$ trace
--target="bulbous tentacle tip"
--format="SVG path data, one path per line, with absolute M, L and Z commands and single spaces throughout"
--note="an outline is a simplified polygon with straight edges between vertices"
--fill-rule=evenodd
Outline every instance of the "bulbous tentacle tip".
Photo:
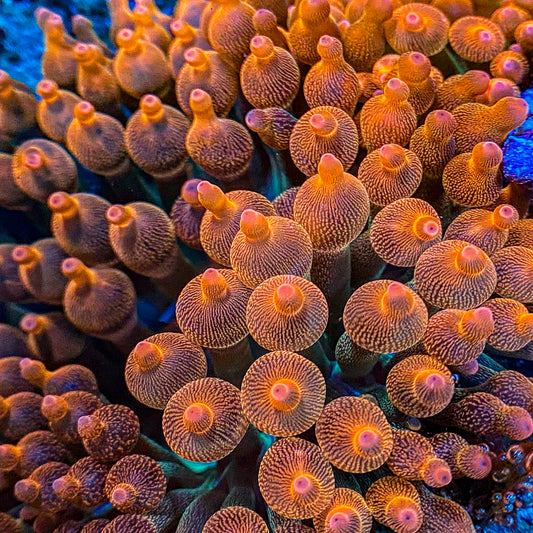
M 251 209 L 247 209 L 242 212 L 241 217 L 241 223 L 247 224 L 250 225 L 255 224 L 261 221 L 266 218 L 265 216 L 260 213 Z
M 408 86 L 403 81 L 398 78 L 391 78 L 384 87 L 384 91 L 385 97 L 393 101 L 400 100 L 405 100 L 409 97 L 410 91 Z
M 77 427 L 79 435 L 84 439 L 91 439 L 97 437 L 103 430 L 103 423 L 94 416 L 88 415 L 84 415 L 79 418 L 77 423 Z
M 404 509 L 398 513 L 398 518 L 400 522 L 406 525 L 405 530 L 411 532 L 416 531 L 419 527 L 418 522 L 418 518 L 415 513 L 413 509 Z
M 62 213 L 73 207 L 74 203 L 75 203 L 72 197 L 67 193 L 63 191 L 56 191 L 49 196 L 47 200 L 47 204 L 50 210 L 56 213 Z
M 246 125 L 253 131 L 258 132 L 263 132 L 266 128 L 266 115 L 263 109 L 252 109 L 246 114 L 245 119 Z
M 493 167 L 497 166 L 502 162 L 503 156 L 501 148 L 495 143 L 490 141 L 476 144 L 472 151 L 472 158 L 475 163 L 480 165 Z
M 66 477 L 62 476 L 54 480 L 52 484 L 52 488 L 57 495 L 65 494 L 66 491 L 69 484 Z
M 146 341 L 140 341 L 135 347 L 133 351 L 135 360 L 138 366 L 145 371 L 157 366 L 163 358 L 162 350 L 154 343 Z
M 55 407 L 58 403 L 58 397 L 54 395 L 48 395 L 43 398 L 42 403 L 41 402 L 42 407 L 47 409 Z
M 466 245 L 461 251 L 461 258 L 465 260 L 466 261 L 471 261 L 477 259 L 481 256 L 481 252 L 480 249 L 473 245 Z
M 48 395 L 43 398 L 41 405 L 41 412 L 47 419 L 51 421 L 58 420 L 66 414 L 68 410 L 68 405 L 65 399 L 59 396 L 53 395 Z
M 404 26 L 407 31 L 414 31 L 418 30 L 422 27 L 424 22 L 423 19 L 418 12 L 414 11 L 408 11 L 404 17 Z
M 326 5 L 326 4 L 330 5 L 329 4 L 328 0 L 304 0 L 306 1 L 302 3 L 306 3 L 310 8 L 314 8 L 315 9 Z
M 59 25 L 63 26 L 63 21 L 62 17 L 58 14 L 51 12 L 50 13 L 46 19 L 46 24 L 48 25 L 49 23 L 54 25 Z
M 270 226 L 267 219 L 263 214 L 251 209 L 245 209 L 241 215 L 240 222 L 240 228 L 249 240 L 262 240 L 270 234 Z
M 485 477 L 489 475 L 492 469 L 492 462 L 489 456 L 485 454 L 478 456 L 480 457 L 473 461 L 473 465 L 474 471 L 477 476 L 481 478 Z
M 524 25 L 524 31 L 525 35 L 529 36 L 529 37 L 533 38 L 533 22 L 531 21 L 526 21 L 526 22 Z
M 506 100 L 506 105 L 507 105 L 512 116 L 518 121 L 523 122 L 527 117 L 529 111 L 529 107 L 528 103 L 525 99 L 521 98 L 511 97 L 511 96 L 501 100 Z
M 78 420 L 78 430 L 83 430 L 91 426 L 93 422 L 91 417 L 88 415 L 87 415 L 80 417 Z
M 470 260 L 477 259 L 481 254 L 479 249 L 475 246 L 469 244 L 469 245 L 464 247 L 461 251 L 461 257 L 467 261 L 472 261 Z
M 380 162 L 383 167 L 387 169 L 392 170 L 399 168 L 406 160 L 405 150 L 400 146 L 396 144 L 385 144 L 379 148 L 379 156 Z
M 272 398 L 278 402 L 286 402 L 287 400 L 294 391 L 296 387 L 294 383 L 290 383 L 285 380 L 276 381 L 271 388 L 271 394 Z
M 28 334 L 33 333 L 37 333 L 41 325 L 41 321 L 39 315 L 32 313 L 30 313 L 23 316 L 19 323 L 19 326 L 21 330 Z
M 466 463 L 466 469 L 468 477 L 475 479 L 482 479 L 489 475 L 492 469 L 492 461 L 490 455 L 485 450 L 478 446 L 470 445 L 465 447 L 464 451 L 460 452 L 459 457 L 458 457 L 460 465 Z
M 496 207 L 493 213 L 493 221 L 495 225 L 501 229 L 508 229 L 513 226 L 517 223 L 520 217 L 518 212 L 514 206 L 507 204 L 503 204 Z
M 77 43 L 74 48 L 74 52 L 75 58 L 79 61 L 83 61 L 88 59 L 91 54 L 91 48 L 89 44 L 83 43 Z
M 14 487 L 14 494 L 17 499 L 23 502 L 30 503 L 36 501 L 39 496 L 40 492 L 40 485 L 35 481 L 31 479 L 22 479 L 17 482 Z
M 309 475 L 302 474 L 294 478 L 292 485 L 292 488 L 295 494 L 301 497 L 305 496 L 312 492 L 314 488 L 314 484 L 312 479 Z
M 36 91 L 38 95 L 46 101 L 54 98 L 58 95 L 59 88 L 58 84 L 54 81 L 49 79 L 44 79 L 39 81 L 36 87 Z M 0 77 L 0 91 L 1 89 L 1 75 Z
M 329 35 L 324 35 L 320 37 L 317 46 L 317 50 L 322 59 L 326 60 L 331 59 L 335 60 L 343 58 L 343 47 L 341 42 L 337 39 Z
M 48 36 L 57 36 L 65 34 L 65 29 L 63 20 L 61 16 L 57 14 L 50 11 L 51 12 L 45 13 L 43 11 L 43 15 L 38 19 L 38 24 L 42 29 L 43 33 Z
M 95 108 L 90 102 L 86 101 L 82 101 L 77 104 L 74 108 L 74 116 L 76 120 L 81 123 L 90 123 L 95 117 Z
M 463 273 L 470 275 L 474 275 L 483 271 L 489 260 L 482 250 L 476 246 L 468 244 L 463 247 L 457 255 L 456 260 L 456 268 Z
M 487 72 L 479 70 L 472 70 L 474 71 L 469 71 L 465 74 L 474 84 L 482 93 L 487 88 L 491 78 Z
M 31 379 L 35 377 L 39 377 L 41 374 L 45 372 L 45 368 L 43 364 L 39 361 L 34 360 L 29 358 L 23 358 L 19 363 L 20 370 L 23 376 Z
M 259 34 L 263 31 L 267 29 L 271 31 L 275 31 L 278 27 L 277 18 L 273 12 L 265 8 L 261 8 L 256 10 L 254 14 L 252 19 L 254 27 Z M 294 8 L 294 5 L 291 5 L 290 7 Z
M 133 10 L 134 19 L 138 20 L 140 22 L 144 22 L 151 21 L 150 12 L 147 6 L 140 4 L 136 4 Z
M 512 72 L 519 72 L 521 69 L 519 62 L 514 59 L 510 58 L 509 58 L 505 60 L 504 60 L 501 66 L 503 72 L 511 73 Z
M 126 505 L 130 502 L 134 501 L 136 497 L 136 491 L 134 487 L 130 485 L 126 484 L 120 484 L 112 490 L 110 497 L 110 501 L 112 504 L 120 507 Z
M 342 34 L 346 32 L 351 26 L 351 22 L 347 19 L 341 19 L 338 23 L 339 30 L 340 30 Z
M 472 342 L 478 342 L 488 337 L 494 331 L 494 322 L 492 310 L 487 307 L 479 307 L 479 308 L 466 311 L 463 316 L 459 324 L 459 328 L 462 334 L 463 335 Z
M 452 122 L 456 123 L 455 117 L 449 112 L 445 110 L 436 110 L 434 113 L 435 118 L 436 122 L 441 124 L 454 121 Z
M 106 218 L 109 223 L 113 225 L 123 225 L 127 223 L 133 218 L 133 214 L 130 208 L 126 206 L 115 204 L 108 208 L 106 212 Z
M 119 487 L 114 490 L 111 495 L 110 499 L 111 503 L 115 504 L 122 505 L 126 503 L 130 500 L 130 497 L 126 490 L 122 489 L 124 488 Z
M 288 412 L 293 410 L 300 404 L 301 396 L 301 392 L 296 382 L 288 379 L 280 379 L 274 383 L 270 389 L 270 400 L 275 410 Z
M 96 278 L 96 274 L 80 260 L 73 257 L 71 257 L 64 260 L 61 265 L 61 271 L 63 275 L 76 284 L 83 285 L 92 283 Z
M 116 38 L 117 47 L 127 49 L 135 45 L 137 40 L 137 36 L 135 32 L 131 29 L 127 28 L 123 28 L 117 33 Z
M 523 417 L 519 425 L 520 429 L 520 433 L 524 436 L 518 436 L 518 439 L 521 440 L 526 439 L 532 435 L 533 431 L 533 423 L 531 420 L 531 418 Z
M 391 526 L 394 526 L 396 531 L 401 531 L 405 533 L 415 533 L 421 526 L 422 520 L 422 516 L 419 509 L 413 505 L 409 499 L 399 497 L 394 499 L 389 505 L 386 513 L 388 517 Z
M 271 390 L 271 394 L 274 399 L 279 402 L 284 402 L 289 396 L 289 387 L 284 383 L 275 383 Z
M 61 269 L 62 273 L 67 277 L 74 276 L 79 273 L 84 269 L 85 265 L 79 259 L 71 257 L 66 259 L 62 262 Z
M 202 293 L 205 299 L 213 301 L 223 297 L 226 293 L 228 286 L 226 279 L 216 268 L 209 268 L 201 275 L 200 284 Z
M 430 221 L 426 221 L 423 226 L 423 232 L 427 235 L 431 237 L 435 237 L 439 232 L 439 224 L 432 220 Z
M 0 447 L 0 468 L 3 470 L 9 471 L 15 468 L 17 464 L 20 453 L 16 446 L 9 444 L 2 444 Z
M 197 185 L 197 191 L 199 195 L 208 195 L 217 189 L 219 189 L 221 193 L 222 192 L 217 186 L 212 184 L 208 181 L 203 180 L 205 181 L 200 181 Z
M 493 314 L 491 309 L 487 307 L 481 307 L 473 310 L 473 316 L 476 321 L 482 324 L 494 327 Z
M 283 283 L 278 287 L 274 293 L 274 303 L 279 312 L 289 314 L 297 312 L 302 306 L 304 302 L 304 295 L 301 289 L 296 285 L 288 283 Z
M 504 90 L 507 85 L 507 82 L 504 80 L 500 80 L 498 79 L 493 82 L 491 86 L 495 92 L 499 93 Z
M 440 220 L 436 217 L 429 215 L 423 215 L 416 219 L 413 225 L 413 231 L 416 236 L 420 239 L 424 241 L 431 241 L 436 239 L 441 233 L 442 228 L 441 225 Z
M 409 59 L 412 64 L 416 66 L 421 66 L 427 63 L 428 59 L 425 55 L 419 52 L 413 52 L 409 54 Z
M 503 18 L 501 19 L 505 19 L 513 15 L 515 12 L 513 9 L 507 6 L 503 6 L 499 11 L 499 15 Z
M 198 186 L 201 180 L 197 179 L 191 179 L 184 182 L 181 189 L 180 194 L 183 200 L 195 207 L 200 207 L 201 205 L 198 196 Z
M 514 440 L 523 440 L 528 438 L 533 432 L 533 422 L 529 413 L 524 409 L 514 406 L 508 406 L 504 413 L 502 413 L 502 433 Z
M 394 300 L 400 298 L 404 298 L 408 291 L 406 287 L 402 284 L 398 282 L 393 282 L 388 285 L 386 292 L 387 299 Z
M 140 109 L 142 110 L 143 114 L 149 117 L 153 117 L 159 114 L 162 109 L 162 103 L 160 99 L 156 95 L 150 94 L 146 94 L 141 98 L 140 105 Z
M 365 428 L 358 432 L 354 440 L 354 445 L 360 450 L 364 452 L 370 452 L 376 449 L 380 446 L 382 439 L 380 433 L 376 429 L 372 428 Z
M 354 520 L 354 516 L 353 511 L 349 510 L 339 510 L 335 511 L 328 516 L 327 521 L 327 525 L 330 531 L 342 533 L 344 531 L 348 531 L 348 529 Z
M 182 19 L 174 19 L 170 24 L 170 30 L 174 37 L 181 38 L 187 37 L 190 34 L 188 29 L 192 27 Z
M 39 6 L 34 12 L 34 17 L 39 27 L 43 33 L 46 31 L 46 24 L 49 18 L 53 15 L 57 16 L 57 14 L 43 6 Z
M 399 282 L 391 282 L 381 297 L 381 311 L 387 315 L 404 316 L 410 313 L 414 302 L 413 296 L 408 288 Z
M 78 14 L 76 14 L 71 17 L 71 23 L 74 25 L 86 24 L 86 25 L 91 27 L 93 26 L 91 21 L 82 15 Z
M 209 268 L 203 273 L 202 277 L 202 281 L 207 284 L 212 285 L 221 283 L 221 278 L 223 278 L 217 269 L 213 268 Z
M 202 206 L 213 213 L 216 216 L 221 216 L 225 209 L 232 207 L 233 203 L 229 199 L 219 187 L 207 181 L 201 181 L 197 186 L 198 198 Z
M 453 372 L 457 372 L 466 375 L 472 375 L 476 373 L 479 369 L 479 362 L 475 359 L 461 365 L 456 365 L 450 368 Z
M 30 246 L 26 245 L 19 245 L 13 249 L 11 256 L 14 261 L 19 264 L 25 264 L 31 261 L 35 256 L 34 250 Z
M 524 38 L 533 39 L 533 22 L 531 21 L 526 21 L 524 22 L 523 22 L 516 28 L 515 33 L 515 38 L 519 39 L 520 37 Z
M 201 102 L 205 102 L 211 99 L 211 98 L 208 93 L 207 93 L 201 89 L 194 89 L 191 93 L 191 101 L 196 103 L 197 104 Z
M 450 483 L 452 479 L 452 473 L 447 463 L 441 459 L 435 458 L 429 460 L 423 473 L 424 482 L 430 486 L 435 487 L 442 487 Z
M 32 170 L 36 170 L 42 167 L 45 163 L 45 159 L 44 155 L 40 149 L 36 147 L 31 146 L 25 150 L 22 155 L 22 162 L 28 169 Z
M 53 491 L 61 498 L 70 501 L 77 497 L 80 491 L 80 484 L 78 480 L 72 476 L 66 475 L 58 478 L 53 481 L 52 486 Z
M 448 382 L 443 375 L 437 372 L 433 372 L 427 374 L 424 379 L 424 384 L 427 389 L 431 390 L 436 391 L 444 389 L 448 386 Z
M 199 68 L 208 63 L 208 57 L 206 53 L 201 49 L 197 47 L 193 47 L 186 49 L 183 55 L 184 59 L 191 67 L 195 68 Z
M 46 15 L 51 13 L 51 11 L 46 8 L 42 6 L 40 6 L 35 9 L 33 14 L 34 14 L 35 19 L 38 20 L 42 17 Z
M 183 420 L 186 427 L 191 433 L 200 434 L 204 433 L 212 427 L 214 415 L 211 409 L 207 405 L 199 403 L 195 403 L 188 406 L 184 411 L 183 416 Z
M 477 31 L 477 38 L 481 44 L 489 44 L 495 38 L 492 32 L 482 29 L 481 29 Z
M 270 10 L 266 8 L 260 8 L 255 11 L 254 16 L 254 17 L 261 18 L 266 18 L 270 19 L 274 13 Z
M 323 47 L 331 47 L 335 40 L 334 37 L 328 35 L 324 35 L 320 37 L 319 41 L 319 45 Z
M 259 58 L 266 58 L 272 55 L 274 51 L 274 45 L 271 39 L 265 36 L 257 35 L 252 38 L 250 42 L 250 50 L 253 55 Z
M 417 84 L 419 83 L 426 82 L 430 76 L 431 72 L 431 63 L 428 57 L 419 52 L 407 52 L 409 53 L 402 54 L 398 60 L 397 65 L 398 73 L 400 77 L 404 82 Z
M 336 158 L 333 154 L 327 153 L 321 156 L 318 166 L 318 174 L 324 182 L 331 182 L 340 178 L 343 178 L 344 174 L 343 166 L 340 160 Z
M 189 104 L 194 114 L 199 114 L 208 112 L 213 110 L 213 106 L 211 96 L 206 92 L 200 89 L 195 89 L 191 91 L 189 99 Z
M 335 118 L 328 113 L 314 113 L 309 119 L 309 124 L 312 130 L 316 135 L 321 136 L 327 136 L 335 132 L 337 126 L 337 122 Z

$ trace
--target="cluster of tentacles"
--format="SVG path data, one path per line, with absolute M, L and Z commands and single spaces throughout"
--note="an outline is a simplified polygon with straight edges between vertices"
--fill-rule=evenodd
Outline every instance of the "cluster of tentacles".
M 87 18 L 74 15 L 67 32 L 62 16 L 42 7 L 34 15 L 44 35 L 43 76 L 35 92 L 0 70 L 0 229 L 0 409 L 0 532 L 9 533 L 145 533 L 365 533 L 391 530 L 398 533 L 467 533 L 490 520 L 512 525 L 515 509 L 533 504 L 533 382 L 525 373 L 505 368 L 509 361 L 533 358 L 533 220 L 530 213 L 532 183 L 502 173 L 503 142 L 528 116 L 528 104 L 520 95 L 529 83 L 533 41 L 533 1 L 439 0 L 423 3 L 388 0 L 182 0 L 168 16 L 150 0 L 108 0 L 111 22 L 109 39 L 98 36 Z

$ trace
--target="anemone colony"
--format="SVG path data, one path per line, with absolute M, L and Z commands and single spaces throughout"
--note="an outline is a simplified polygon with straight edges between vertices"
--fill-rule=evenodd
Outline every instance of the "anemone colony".
M 0 298 L 7 323 L 0 325 L 0 482 L 2 507 L 0 531 L 48 533 L 269 533 L 470 532 L 486 523 L 513 524 L 515 509 L 533 504 L 533 382 L 522 373 L 504 368 L 499 362 L 533 358 L 533 226 L 528 215 L 531 189 L 502 175 L 502 145 L 510 131 L 524 123 L 528 110 L 520 92 L 527 87 L 533 47 L 533 1 L 435 0 L 421 4 L 394 0 L 235 0 L 181 0 L 169 17 L 150 0 L 138 0 L 131 11 L 127 0 L 110 0 L 110 49 L 83 16 L 72 17 L 72 38 L 59 15 L 41 7 L 34 14 L 46 41 L 37 95 L 2 71 L 0 81 L 0 207 L 10 212 L 0 250 Z

